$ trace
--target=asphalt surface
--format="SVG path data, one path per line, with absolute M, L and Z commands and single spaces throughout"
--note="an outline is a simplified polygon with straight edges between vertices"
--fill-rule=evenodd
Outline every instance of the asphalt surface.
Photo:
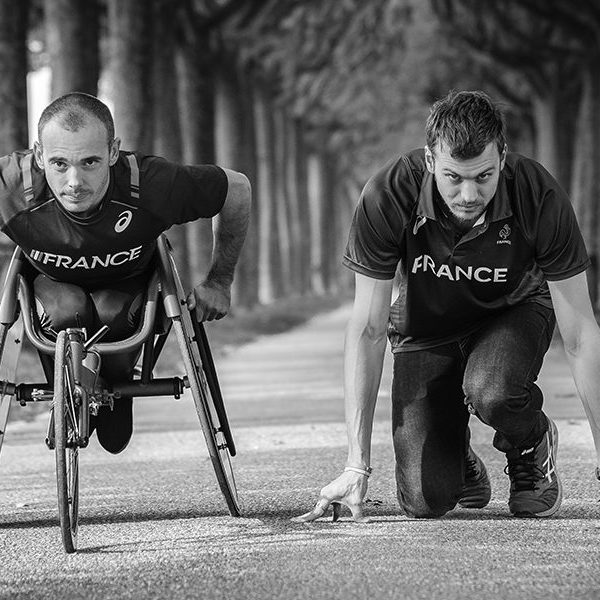
M 593 478 L 593 442 L 559 345 L 552 346 L 539 381 L 547 399 L 547 412 L 557 420 L 561 441 L 558 461 L 566 496 L 561 511 L 552 519 L 513 519 L 507 511 L 508 480 L 503 471 L 505 457 L 491 447 L 492 430 L 472 419 L 473 446 L 488 466 L 493 488 L 492 502 L 482 510 L 457 509 L 439 520 L 412 520 L 400 514 L 395 498 L 389 422 L 389 359 L 384 374 L 373 437 L 373 468 L 366 506 L 371 524 L 354 524 L 346 512 L 337 524 L 327 518 L 311 524 L 292 523 L 289 518 L 311 509 L 320 488 L 336 476 L 345 463 L 346 444 L 341 391 L 343 329 L 349 313 L 347 307 L 318 317 L 298 330 L 262 339 L 227 354 L 217 364 L 238 449 L 234 464 L 244 517 L 231 518 L 216 484 L 191 400 L 148 399 L 135 401 L 135 433 L 127 450 L 115 457 L 103 451 L 95 439 L 81 454 L 80 530 L 78 554 L 66 555 L 62 549 L 58 524 L 53 454 L 44 447 L 45 418 L 29 423 L 9 422 L 0 464 L 0 598 L 21 599 L 54 598 L 78 599 L 131 598 L 317 599 L 600 598 L 600 484 Z

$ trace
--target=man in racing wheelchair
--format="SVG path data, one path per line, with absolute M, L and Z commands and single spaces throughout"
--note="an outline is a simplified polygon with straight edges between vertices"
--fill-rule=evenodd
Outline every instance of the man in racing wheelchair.
M 195 310 L 199 321 L 220 319 L 228 312 L 234 271 L 248 227 L 251 197 L 250 183 L 243 174 L 213 165 L 180 165 L 158 157 L 120 150 L 120 140 L 115 135 L 113 118 L 107 106 L 94 96 L 76 92 L 59 97 L 45 108 L 38 123 L 38 139 L 32 150 L 15 152 L 0 159 L 0 228 L 24 253 L 33 269 L 32 283 L 37 312 L 43 332 L 52 340 L 60 330 L 70 327 L 84 327 L 91 335 L 105 325 L 110 327 L 102 341 L 118 341 L 133 334 L 140 319 L 158 236 L 175 224 L 216 217 L 212 262 L 205 280 L 195 287 L 187 299 L 188 307 Z M 124 396 L 114 401 L 113 407 L 103 406 L 89 422 L 103 448 L 116 455 L 126 447 L 132 434 L 132 398 Z M 103 357 L 101 376 L 109 381 L 123 381 L 132 377 L 138 352 Z

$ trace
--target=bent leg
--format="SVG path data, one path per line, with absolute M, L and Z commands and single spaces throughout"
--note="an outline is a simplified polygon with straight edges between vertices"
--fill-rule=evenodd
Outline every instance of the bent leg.
M 417 517 L 438 517 L 453 509 L 458 501 L 464 481 L 467 427 L 469 416 L 463 401 L 461 356 L 456 345 L 448 345 L 441 348 L 394 354 L 394 375 L 392 389 L 392 414 L 393 438 L 396 460 L 396 477 L 398 498 L 401 506 L 407 515 Z
M 59 331 L 68 327 L 85 327 L 89 331 L 95 328 L 95 312 L 88 294 L 80 287 L 76 285 L 53 280 L 41 274 L 34 277 L 33 286 L 36 308 L 42 329 L 47 336 L 54 339 Z
M 100 325 L 106 325 L 110 328 L 103 340 L 108 342 L 122 340 L 132 335 L 138 326 L 145 298 L 146 282 L 145 278 L 134 278 L 115 284 L 109 288 L 97 289 L 90 292 Z M 103 356 L 102 362 L 102 371 L 104 376 L 111 381 L 125 380 L 130 377 L 138 355 L 140 351 L 136 350 L 125 354 Z
M 501 451 L 532 446 L 547 430 L 547 420 L 542 412 L 543 395 L 535 383 L 542 365 L 544 356 L 551 341 L 555 320 L 552 310 L 536 303 L 530 302 L 513 307 L 492 320 L 481 330 L 472 336 L 466 351 L 468 355 L 463 384 L 466 402 L 483 422 L 495 429 L 494 446 Z

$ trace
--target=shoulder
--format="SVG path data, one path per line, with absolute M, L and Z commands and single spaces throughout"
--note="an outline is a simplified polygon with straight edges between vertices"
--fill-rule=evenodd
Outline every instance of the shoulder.
M 425 172 L 424 151 L 420 149 L 394 158 L 377 171 L 366 183 L 361 196 L 361 204 L 375 206 L 386 212 L 396 213 L 404 222 L 412 212 L 418 200 Z
M 25 158 L 32 155 L 31 151 L 17 151 L 0 158 L 0 191 L 3 193 L 14 193 L 18 188 L 22 186 L 22 169 Z M 32 168 L 35 161 L 32 160 Z
M 567 195 L 558 182 L 540 163 L 533 159 L 517 153 L 508 153 L 504 170 L 504 175 L 511 184 L 515 191 L 526 192 L 530 194 L 535 198 L 541 198 L 548 192 L 556 192 L 562 195 Z
M 44 173 L 37 165 L 31 150 L 22 150 L 0 157 L 0 210 L 5 223 L 18 213 L 29 209 L 46 200 L 46 182 Z M 31 193 L 25 195 L 25 186 Z

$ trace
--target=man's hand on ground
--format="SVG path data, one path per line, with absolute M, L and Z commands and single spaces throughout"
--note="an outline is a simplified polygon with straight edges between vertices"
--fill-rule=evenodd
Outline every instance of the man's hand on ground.
M 222 284 L 210 280 L 206 280 L 194 288 L 187 298 L 187 305 L 190 310 L 196 309 L 197 318 L 199 322 L 217 320 L 223 318 L 229 311 L 231 299 L 231 286 L 227 284 Z
M 333 520 L 336 521 L 339 515 L 340 505 L 345 505 L 350 509 L 354 521 L 362 523 L 368 522 L 369 518 L 363 515 L 362 503 L 367 491 L 368 483 L 366 476 L 352 472 L 345 472 L 321 490 L 319 499 L 314 508 L 309 512 L 292 519 L 292 521 L 299 522 L 311 522 L 323 516 L 331 503 L 333 506 Z

